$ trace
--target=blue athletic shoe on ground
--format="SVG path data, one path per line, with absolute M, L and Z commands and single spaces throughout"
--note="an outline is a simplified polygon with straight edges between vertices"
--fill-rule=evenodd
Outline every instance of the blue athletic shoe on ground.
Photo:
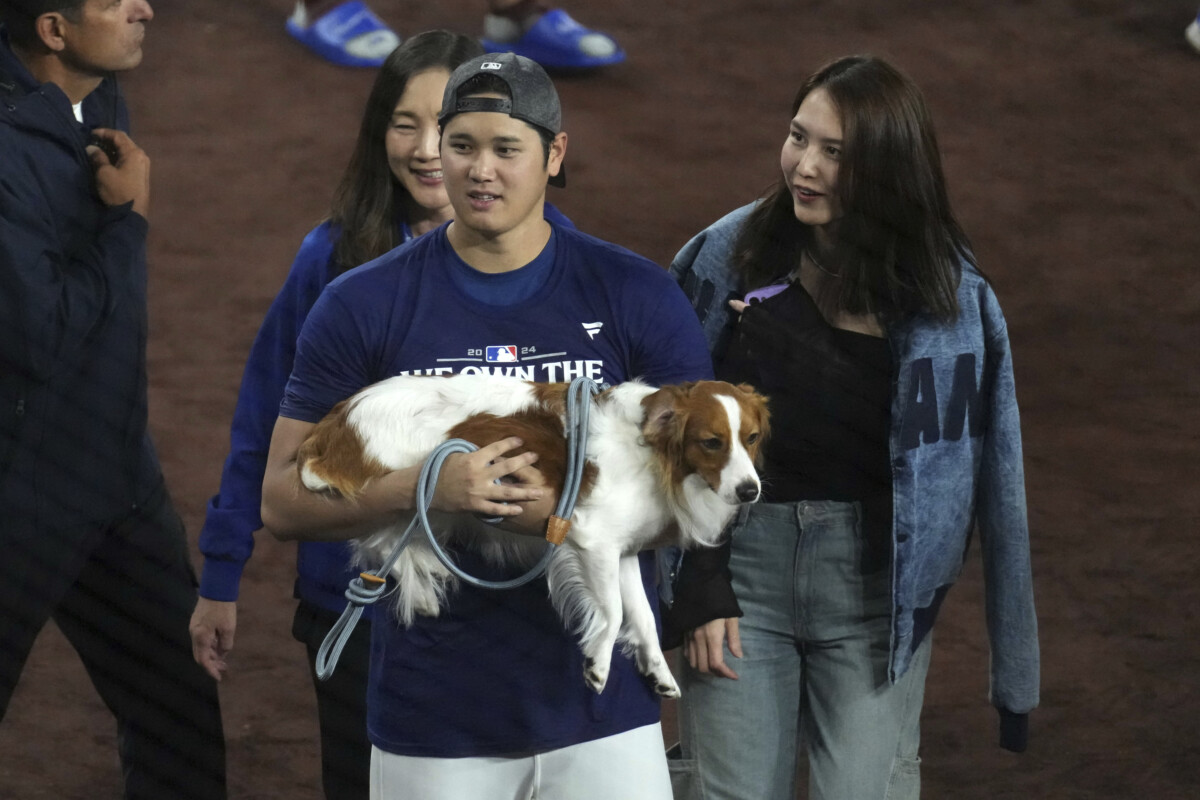
M 499 39 L 486 35 L 480 42 L 488 52 L 512 52 L 530 59 L 549 69 L 588 69 L 616 64 L 625 61 L 625 53 L 612 38 L 602 33 L 585 28 L 559 8 L 545 12 L 528 30 L 518 37 Z M 485 30 L 494 29 L 502 21 L 490 15 L 485 20 Z
M 315 20 L 309 20 L 303 3 L 298 3 L 294 12 L 286 24 L 286 30 L 295 39 L 326 60 L 341 66 L 375 68 L 381 66 L 386 58 L 400 43 L 400 37 L 375 15 L 365 3 L 358 0 L 350 0 L 335 7 Z

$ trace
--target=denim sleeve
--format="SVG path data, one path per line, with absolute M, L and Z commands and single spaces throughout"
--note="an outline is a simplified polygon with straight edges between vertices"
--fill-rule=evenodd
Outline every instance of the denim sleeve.
M 1008 337 L 999 307 L 988 289 L 985 304 L 985 319 L 990 417 L 982 451 L 977 506 L 977 518 L 985 581 L 985 610 L 991 650 L 990 675 L 990 700 L 997 708 L 1024 715 L 1039 703 L 1040 659 L 1034 601 L 1019 416 Z
M 673 259 L 669 271 L 687 296 L 702 326 L 709 351 L 716 359 L 722 353 L 729 339 L 734 318 L 727 305 L 728 301 L 738 296 L 730 261 L 741 224 L 754 206 L 750 205 L 735 210 L 695 236 L 685 244 Z

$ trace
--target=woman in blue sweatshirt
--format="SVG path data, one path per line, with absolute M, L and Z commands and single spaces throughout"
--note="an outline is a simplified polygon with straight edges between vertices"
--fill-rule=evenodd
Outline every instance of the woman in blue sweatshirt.
M 442 183 L 437 115 L 450 71 L 484 51 L 471 37 L 435 30 L 412 37 L 390 55 L 373 84 L 353 154 L 334 197 L 330 217 L 305 237 L 284 285 L 271 306 L 250 351 L 231 428 L 231 449 L 224 466 L 219 493 L 210 500 L 198 544 L 205 559 L 197 607 L 191 625 L 195 658 L 218 680 L 234 641 L 239 581 L 254 546 L 254 533 L 263 527 L 260 516 L 261 488 L 272 431 L 295 356 L 296 338 L 323 288 L 338 275 L 438 227 L 454 215 Z M 367 798 L 370 749 L 365 722 L 366 681 L 370 636 L 369 625 L 359 623 L 329 681 L 315 681 L 322 742 L 322 774 L 326 798 Z M 300 543 L 294 592 L 299 601 L 292 634 L 307 646 L 310 666 L 325 635 L 346 603 L 343 593 L 357 571 L 350 568 L 350 549 L 346 543 Z
M 791 800 L 799 742 L 807 748 L 810 800 L 858 800 L 919 797 L 919 722 L 935 617 L 977 530 L 983 556 L 991 656 L 990 700 L 1000 713 L 1002 747 L 1024 750 L 1026 714 L 1038 703 L 1039 658 L 1032 588 L 1019 423 L 1005 318 L 949 206 L 933 124 L 918 87 L 892 66 L 874 57 L 846 57 L 827 65 L 802 84 L 781 153 L 781 181 L 763 201 L 734 211 L 689 241 L 671 265 L 702 319 L 718 378 L 751 383 L 770 398 L 773 432 L 764 452 L 765 502 L 742 509 L 725 548 L 667 560 L 665 640 L 683 646 L 680 717 L 684 770 L 693 769 L 698 796 Z

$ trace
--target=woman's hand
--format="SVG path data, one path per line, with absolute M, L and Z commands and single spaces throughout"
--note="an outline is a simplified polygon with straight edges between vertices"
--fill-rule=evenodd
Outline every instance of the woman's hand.
M 730 653 L 739 659 L 743 657 L 739 632 L 739 619 L 734 618 L 716 619 L 691 631 L 684 639 L 683 650 L 690 666 L 699 672 L 737 680 L 739 675 L 726 664 L 724 654 L 726 640 Z

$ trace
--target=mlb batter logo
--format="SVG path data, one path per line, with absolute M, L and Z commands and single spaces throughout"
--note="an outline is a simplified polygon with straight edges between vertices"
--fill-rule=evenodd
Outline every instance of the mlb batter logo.
M 495 363 L 514 362 L 518 361 L 517 347 L 512 344 L 507 346 L 489 346 L 486 348 L 485 359 L 486 363 Z

